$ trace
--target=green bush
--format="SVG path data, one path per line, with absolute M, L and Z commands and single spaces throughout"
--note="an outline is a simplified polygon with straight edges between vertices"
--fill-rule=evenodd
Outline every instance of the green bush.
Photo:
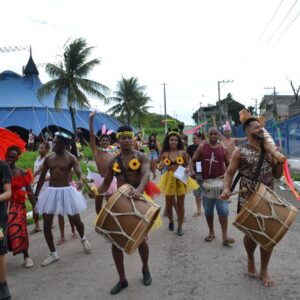
M 88 144 L 88 146 L 84 146 L 83 148 L 83 152 L 85 159 L 92 160 L 93 160 L 93 153 L 91 148 Z
M 29 168 L 33 169 L 34 163 L 39 154 L 37 153 L 39 152 L 31 152 L 27 151 L 29 152 L 24 152 L 18 160 L 16 165 L 21 168 L 25 170 Z

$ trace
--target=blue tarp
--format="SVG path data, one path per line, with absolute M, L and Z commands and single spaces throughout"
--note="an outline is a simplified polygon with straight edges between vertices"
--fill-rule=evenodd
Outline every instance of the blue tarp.
M 73 132 L 69 110 L 64 100 L 61 111 L 56 111 L 54 107 L 54 94 L 47 96 L 40 101 L 37 97 L 37 92 L 42 84 L 37 74 L 28 72 L 24 77 L 12 71 L 5 71 L 0 74 L 0 127 L 10 127 L 14 126 L 21 127 L 27 130 L 32 129 L 34 134 L 38 135 L 46 128 L 50 126 L 60 127 L 70 132 Z M 108 129 L 116 131 L 118 127 L 122 125 L 120 122 L 110 116 L 103 113 L 99 113 L 95 116 L 94 123 L 95 132 L 99 131 L 104 123 Z M 88 130 L 88 119 L 90 111 L 86 109 L 77 109 L 75 117 L 76 126 Z
M 52 108 L 40 108 L 28 107 L 16 108 L 10 107 L 12 108 L 0 108 L 0 127 L 5 127 L 18 126 L 28 130 L 31 128 L 35 135 L 39 135 L 41 131 L 50 126 L 60 127 L 65 129 L 70 132 L 73 132 L 70 114 L 68 109 L 62 109 L 59 113 Z M 94 120 L 94 129 L 97 133 L 102 127 L 104 123 L 107 128 L 116 131 L 118 127 L 122 125 L 119 121 L 103 113 L 97 113 Z M 77 110 L 75 116 L 76 126 L 88 130 L 88 120 L 90 111 Z

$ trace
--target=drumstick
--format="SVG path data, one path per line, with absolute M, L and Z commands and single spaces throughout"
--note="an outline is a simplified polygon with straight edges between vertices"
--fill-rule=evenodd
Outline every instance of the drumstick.
M 244 192 L 248 191 L 247 190 L 247 188 L 242 188 L 241 190 L 231 193 L 231 196 Z

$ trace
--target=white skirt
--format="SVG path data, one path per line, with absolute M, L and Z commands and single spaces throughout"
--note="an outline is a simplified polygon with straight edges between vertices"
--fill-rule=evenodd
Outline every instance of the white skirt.
M 66 187 L 49 187 L 39 195 L 37 204 L 35 210 L 40 214 L 46 214 L 69 215 L 76 215 L 82 213 L 87 207 L 86 201 L 82 193 L 78 191 L 72 186 L 68 186 Z

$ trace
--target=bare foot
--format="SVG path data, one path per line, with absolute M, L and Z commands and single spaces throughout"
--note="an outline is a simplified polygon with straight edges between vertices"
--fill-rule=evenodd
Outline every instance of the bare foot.
M 56 245 L 61 245 L 65 242 L 65 238 L 61 238 L 61 239 L 57 241 Z
M 197 217 L 201 215 L 201 211 L 199 211 L 195 213 L 194 212 L 193 217 Z
M 248 271 L 247 275 L 252 278 L 255 278 L 257 276 L 257 272 L 256 270 L 254 257 L 252 258 L 248 258 Z
M 267 272 L 262 272 L 260 273 L 260 277 L 264 286 L 267 287 L 273 286 L 274 283 L 268 272 L 266 271 Z
M 75 232 L 73 233 L 72 234 L 72 238 L 74 239 L 78 239 L 79 237 L 77 233 Z

